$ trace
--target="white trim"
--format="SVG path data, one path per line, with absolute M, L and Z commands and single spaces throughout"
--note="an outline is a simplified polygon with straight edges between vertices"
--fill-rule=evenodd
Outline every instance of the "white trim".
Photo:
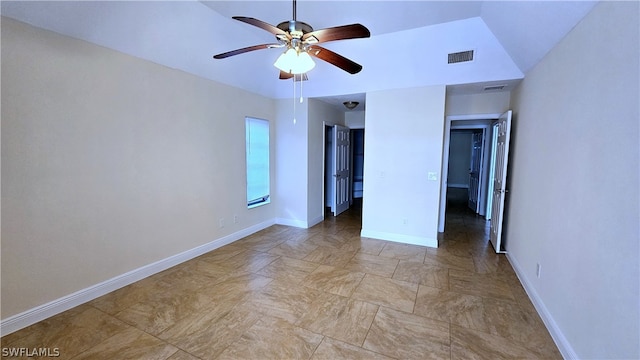
M 487 113 L 483 114 L 478 114 L 456 115 L 450 115 L 446 116 L 446 120 L 448 121 L 469 120 L 492 120 L 497 119 L 503 114 L 501 113 Z
M 540 297 L 535 290 L 534 286 L 529 282 L 516 259 L 507 251 L 506 255 L 520 281 L 538 313 L 541 318 L 564 359 L 578 359 L 578 356 L 569 342 L 560 329 Z
M 0 334 L 4 336 L 72 308 L 97 298 L 108 293 L 160 272 L 245 237 L 275 224 L 275 220 L 272 219 L 241 230 L 183 252 L 133 270 L 110 279 L 73 293 L 0 321 Z
M 415 245 L 426 246 L 430 247 L 437 248 L 438 244 L 438 240 L 436 238 L 432 238 L 400 234 L 374 231 L 363 229 L 361 231 L 361 237 L 364 237 L 389 241 L 395 242 Z
M 275 222 L 276 224 L 281 225 L 290 226 L 300 228 L 308 228 L 308 225 L 306 221 L 290 219 L 281 218 L 277 218 Z
M 460 125 L 461 124 L 451 126 L 451 130 L 461 130 L 459 131 L 466 130 L 472 130 L 485 129 L 492 126 L 492 125 L 488 123 L 486 124 Z M 491 122 L 495 121 L 495 119 L 483 119 L 484 121 Z M 458 121 L 460 120 L 456 120 L 454 121 Z M 474 131 L 469 131 L 472 132 Z
M 468 189 L 469 187 L 469 185 L 467 184 L 447 184 L 449 188 L 463 188 Z

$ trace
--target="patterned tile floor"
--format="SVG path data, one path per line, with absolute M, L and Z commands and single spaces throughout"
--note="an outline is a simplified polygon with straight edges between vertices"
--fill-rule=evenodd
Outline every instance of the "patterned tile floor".
M 478 359 L 509 359 L 518 358 L 557 359 L 561 356 L 504 255 L 496 255 L 488 241 L 488 224 L 461 206 L 450 206 L 445 234 L 441 234 L 440 247 L 436 249 L 359 237 L 362 214 L 357 207 L 335 218 L 329 216 L 326 221 L 310 229 L 300 229 L 276 225 L 221 248 L 2 338 L 2 348 L 57 348 L 61 359 Z

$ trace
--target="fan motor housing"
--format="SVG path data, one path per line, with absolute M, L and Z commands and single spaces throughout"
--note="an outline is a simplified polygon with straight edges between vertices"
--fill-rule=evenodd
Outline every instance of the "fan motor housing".
M 313 31 L 313 28 L 309 24 L 299 21 L 292 20 L 283 22 L 277 25 L 277 28 L 290 33 L 294 37 L 300 37 L 305 34 Z

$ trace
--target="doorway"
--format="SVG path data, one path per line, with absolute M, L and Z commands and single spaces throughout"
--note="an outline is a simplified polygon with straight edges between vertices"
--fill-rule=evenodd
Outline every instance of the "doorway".
M 480 204 L 477 212 L 480 216 L 489 213 L 491 218 L 490 225 L 490 241 L 497 253 L 502 253 L 506 252 L 502 236 L 504 207 L 507 190 L 506 183 L 512 111 L 508 110 L 507 112 L 493 116 L 478 115 L 466 116 L 457 119 L 453 117 L 446 117 L 444 142 L 443 161 L 440 208 L 438 230 L 444 233 L 447 203 L 449 162 L 450 162 L 450 148 L 452 130 L 481 128 L 484 134 L 482 143 L 478 141 L 479 135 L 472 142 L 474 152 L 480 144 L 484 149 L 478 152 L 477 157 L 481 152 L 484 157 L 482 161 L 484 170 L 480 169 L 480 181 L 485 178 L 484 185 L 480 185 L 478 200 Z M 493 183 L 493 191 L 489 193 L 489 183 Z M 491 206 L 492 210 L 486 210 L 487 206 Z M 479 212 L 484 208 L 484 214 Z M 487 199 L 493 197 L 492 201 Z
M 454 188 L 459 188 L 461 185 L 466 186 L 466 182 L 458 183 L 449 183 L 450 154 L 451 138 L 452 134 L 459 132 L 466 132 L 470 138 L 468 143 L 469 155 L 469 163 L 465 176 L 470 186 L 472 161 L 474 143 L 473 134 L 477 134 L 475 140 L 475 145 L 480 147 L 475 153 L 478 173 L 474 174 L 477 187 L 474 187 L 474 191 L 477 191 L 475 197 L 467 193 L 470 200 L 469 203 L 473 202 L 474 212 L 481 216 L 486 216 L 489 195 L 488 190 L 488 186 L 490 178 L 489 168 L 491 156 L 490 139 L 492 139 L 492 134 L 493 124 L 499 119 L 501 114 L 481 114 L 477 115 L 447 116 L 445 124 L 445 128 L 442 175 L 438 232 L 444 232 L 445 228 L 445 223 L 447 203 L 447 194 L 449 189 Z
M 467 207 L 477 214 L 483 215 L 485 208 L 480 206 L 486 197 L 484 189 L 485 181 L 483 177 L 486 167 L 484 166 L 485 134 L 485 129 L 468 129 L 452 129 L 450 135 L 448 170 L 447 183 L 447 193 L 456 192 L 453 198 L 457 201 L 464 195 L 464 199 Z
M 325 150 L 324 171 L 324 194 L 325 214 L 333 214 L 333 216 L 337 216 L 348 209 L 353 202 L 353 190 L 354 186 L 353 165 L 354 161 L 353 152 L 353 135 L 350 129 L 341 125 L 331 125 L 325 123 L 324 134 L 324 146 Z
M 324 131 L 324 150 L 325 154 L 324 159 L 324 195 L 325 215 L 331 214 L 331 207 L 334 196 L 334 191 L 332 173 L 334 157 L 333 152 L 333 126 L 331 125 L 325 124 Z
M 362 207 L 363 190 L 364 160 L 364 129 L 352 129 L 351 132 L 352 146 L 351 150 L 352 156 L 352 204 L 360 208 Z

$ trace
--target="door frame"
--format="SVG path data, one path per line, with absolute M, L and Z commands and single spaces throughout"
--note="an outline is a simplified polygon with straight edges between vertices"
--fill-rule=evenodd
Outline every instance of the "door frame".
M 327 209 L 326 202 L 327 191 L 326 184 L 327 176 L 332 173 L 332 169 L 327 169 L 327 144 L 326 129 L 329 128 L 333 129 L 334 126 L 337 125 L 345 127 L 351 130 L 352 128 L 343 124 L 337 122 L 331 121 L 323 120 L 323 130 L 322 134 L 323 140 L 322 142 L 323 146 L 322 177 L 322 202 L 322 222 L 327 218 L 325 213 Z M 334 159 L 328 159 L 332 161 Z
M 503 113 L 491 113 L 487 114 L 479 114 L 457 115 L 445 116 L 445 123 L 443 147 L 443 156 L 441 174 L 440 206 L 438 224 L 438 232 L 444 232 L 445 228 L 446 208 L 447 185 L 449 154 L 450 139 L 453 121 L 497 121 Z M 485 125 L 471 124 L 468 125 L 456 126 L 452 129 L 491 129 L 492 125 Z M 488 166 L 483 166 L 483 172 L 487 171 Z M 485 157 L 485 162 L 488 161 L 489 155 Z M 484 179 L 486 178 L 485 173 L 480 177 Z M 487 149 L 483 149 L 486 155 Z M 485 148 L 486 146 L 486 138 L 485 140 Z
M 483 200 L 486 204 L 486 195 L 483 191 L 483 189 L 486 185 L 486 171 L 485 164 L 487 149 L 486 138 L 489 132 L 489 125 L 482 125 L 481 132 L 475 131 L 478 129 L 473 129 L 471 144 L 472 149 L 471 162 L 469 172 L 468 198 L 471 199 L 471 174 L 473 170 L 474 164 L 473 162 L 474 158 L 473 152 L 475 151 L 475 141 L 474 136 L 479 133 L 481 134 L 480 158 L 478 171 L 477 190 L 475 208 L 472 208 L 474 212 L 482 216 L 486 213 L 482 206 Z M 458 130 L 456 126 L 452 126 L 452 130 Z M 471 209 L 471 204 L 469 200 L 468 204 Z
M 497 122 L 492 125 L 491 137 L 490 142 L 491 144 L 490 149 L 489 170 L 489 177 L 487 185 L 487 194 L 493 194 L 494 185 L 493 180 L 493 176 L 495 169 L 496 148 L 497 144 L 498 128 L 498 124 Z M 492 217 L 492 208 L 493 196 L 489 195 L 487 199 L 485 219 L 490 221 Z
M 327 136 L 327 130 L 333 131 L 333 123 L 325 121 L 323 121 L 323 161 L 322 168 L 323 166 L 322 177 L 322 205 L 323 203 L 322 213 L 323 221 L 325 218 L 327 207 L 330 207 L 330 204 L 327 204 L 327 200 L 328 192 L 332 189 L 327 189 L 327 184 L 329 181 L 328 177 L 331 173 L 332 165 L 329 161 L 333 161 L 333 157 L 329 158 L 327 155 L 329 138 Z
M 352 180 L 351 167 L 352 158 L 351 160 L 351 129 L 343 125 L 334 125 L 332 135 L 333 135 L 332 150 L 333 159 L 332 164 L 332 188 L 334 191 L 332 202 L 332 210 L 334 217 L 349 209 L 351 203 L 351 184 Z M 346 178 L 340 175 L 340 173 L 346 174 Z M 341 140 L 341 134 L 345 136 Z M 340 170 L 337 166 L 341 166 Z

